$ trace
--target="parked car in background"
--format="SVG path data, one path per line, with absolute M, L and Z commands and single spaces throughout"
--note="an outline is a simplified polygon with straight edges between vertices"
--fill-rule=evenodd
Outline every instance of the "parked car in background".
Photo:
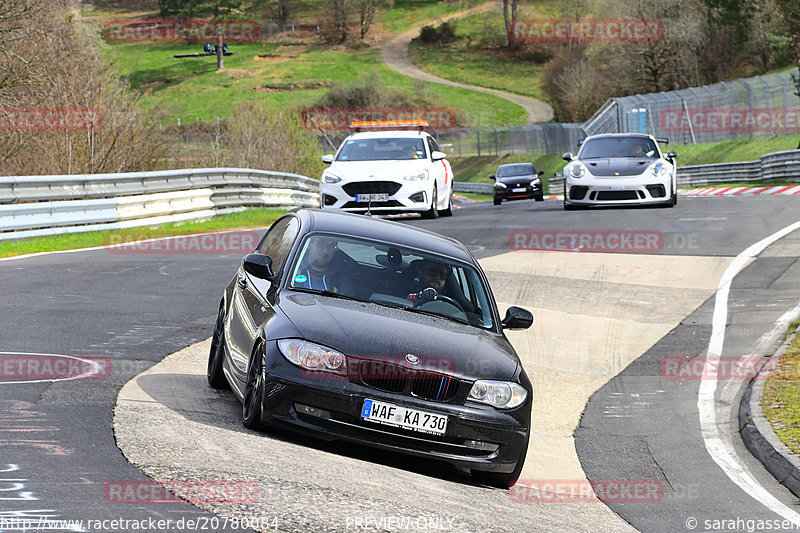
M 494 198 L 494 205 L 500 205 L 502 201 L 526 199 L 533 199 L 537 201 L 543 201 L 543 190 L 541 178 L 543 171 L 537 171 L 532 163 L 515 163 L 499 165 L 496 174 L 489 176 L 494 182 L 493 190 Z

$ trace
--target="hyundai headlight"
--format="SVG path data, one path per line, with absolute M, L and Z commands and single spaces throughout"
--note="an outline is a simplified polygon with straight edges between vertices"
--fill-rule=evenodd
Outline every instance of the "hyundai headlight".
M 493 186 L 495 187 L 493 188 L 502 189 L 506 189 L 507 187 L 507 185 L 501 182 L 497 181 L 496 180 Z
M 338 177 L 332 174 L 326 173 L 324 173 L 322 177 L 322 182 L 324 183 L 333 184 L 342 181 L 341 178 Z
M 569 175 L 574 178 L 580 178 L 585 174 L 586 170 L 584 166 L 580 164 L 576 164 L 571 167 L 569 171 Z
M 656 177 L 659 177 L 663 175 L 666 171 L 666 170 L 665 166 L 663 162 L 659 161 L 652 165 L 650 168 L 651 173 Z
M 534 178 L 530 183 L 531 186 L 534 187 L 540 184 L 541 180 L 537 177 L 538 178 Z
M 283 339 L 278 341 L 278 347 L 283 356 L 292 363 L 308 371 L 321 372 L 331 372 L 336 374 L 347 375 L 346 362 L 346 357 L 342 353 L 327 347 L 300 339 Z
M 428 179 L 428 172 L 426 169 L 415 174 L 408 175 L 403 177 L 404 180 L 411 181 L 423 181 L 427 179 Z
M 514 382 L 483 380 L 478 380 L 474 384 L 469 393 L 469 399 L 491 405 L 498 408 L 514 408 L 524 403 L 527 397 L 527 391 L 520 385 Z

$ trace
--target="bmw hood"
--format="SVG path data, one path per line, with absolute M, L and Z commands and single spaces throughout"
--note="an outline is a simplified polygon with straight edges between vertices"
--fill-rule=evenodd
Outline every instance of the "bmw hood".
M 629 158 L 624 158 L 593 159 L 581 161 L 594 176 L 600 176 L 621 177 L 639 175 L 643 173 L 654 163 L 659 160 L 648 158 Z
M 427 159 L 421 159 L 417 160 L 397 161 L 335 161 L 327 171 L 347 181 L 368 181 L 378 179 L 401 179 L 405 176 L 416 174 L 429 167 Z
M 305 293 L 294 293 L 281 296 L 279 306 L 304 339 L 336 349 L 352 359 L 387 361 L 416 370 L 430 370 L 469 380 L 480 379 L 512 379 L 519 365 L 517 356 L 510 344 L 502 335 L 431 315 L 387 307 L 376 304 Z

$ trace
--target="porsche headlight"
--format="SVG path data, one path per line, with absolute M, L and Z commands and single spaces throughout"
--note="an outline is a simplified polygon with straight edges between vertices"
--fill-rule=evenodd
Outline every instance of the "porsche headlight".
M 411 181 L 423 181 L 427 179 L 428 179 L 428 173 L 427 169 L 422 171 L 415 174 L 408 175 L 403 177 L 404 180 Z
M 514 408 L 524 403 L 527 397 L 527 391 L 520 385 L 515 382 L 483 380 L 478 380 L 474 384 L 469 394 L 469 399 L 491 405 L 498 408 Z
M 656 177 L 659 177 L 663 175 L 666 171 L 666 170 L 665 166 L 663 162 L 659 161 L 652 165 L 650 168 L 651 173 Z
M 585 167 L 581 164 L 576 164 L 571 167 L 569 171 L 569 175 L 574 178 L 580 178 L 584 175 L 586 171 Z
M 493 186 L 495 187 L 493 188 L 502 189 L 506 189 L 507 187 L 507 185 L 501 182 L 497 181 L 496 180 Z
M 324 183 L 333 184 L 342 181 L 341 178 L 329 173 L 324 173 L 322 177 L 322 182 Z
M 341 353 L 330 348 L 306 341 L 302 339 L 283 339 L 278 341 L 278 347 L 283 356 L 292 363 L 306 370 L 318 372 L 320 371 L 329 372 L 342 375 L 346 375 L 347 371 L 346 366 L 346 357 Z

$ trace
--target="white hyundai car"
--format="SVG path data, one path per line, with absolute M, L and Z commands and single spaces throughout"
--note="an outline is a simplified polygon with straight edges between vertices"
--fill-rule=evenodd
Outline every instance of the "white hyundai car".
M 450 165 L 433 136 L 422 130 L 428 124 L 423 121 L 390 121 L 378 122 L 352 123 L 356 132 L 347 137 L 336 153 L 323 156 L 322 160 L 331 165 L 322 173 L 320 189 L 322 209 L 338 209 L 354 212 L 369 212 L 379 214 L 418 212 L 425 218 L 452 215 L 453 173 Z M 410 132 L 401 127 L 414 127 Z
M 671 207 L 677 204 L 677 153 L 670 151 L 663 155 L 658 142 L 668 143 L 667 139 L 658 139 L 646 134 L 625 133 L 621 134 L 604 134 L 589 136 L 582 143 L 577 156 L 565 152 L 563 158 L 568 162 L 563 171 L 564 179 L 564 208 L 568 210 L 586 207 L 608 205 L 660 205 Z

